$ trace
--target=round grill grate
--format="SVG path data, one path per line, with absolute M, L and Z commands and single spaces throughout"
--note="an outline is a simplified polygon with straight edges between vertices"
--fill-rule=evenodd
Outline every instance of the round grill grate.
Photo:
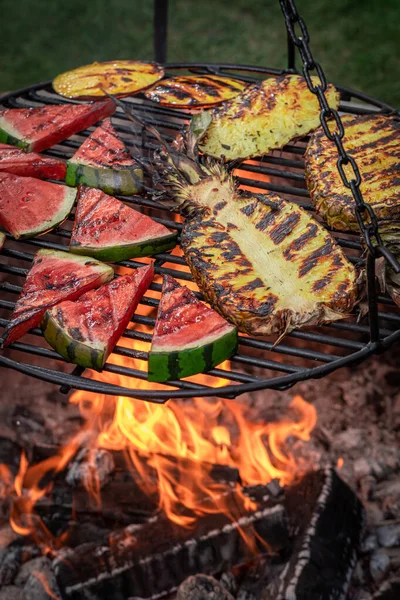
M 197 377 L 154 387 L 147 383 L 147 350 L 151 338 L 161 287 L 159 277 L 142 301 L 132 329 L 127 330 L 100 375 L 74 368 L 48 347 L 39 329 L 32 331 L 26 341 L 14 343 L 0 354 L 0 365 L 61 386 L 63 390 L 78 389 L 110 395 L 120 395 L 162 403 L 171 398 L 186 398 L 198 396 L 215 396 L 233 398 L 243 393 L 265 389 L 285 389 L 302 380 L 322 377 L 343 366 L 359 363 L 374 353 L 387 349 L 400 338 L 400 313 L 390 298 L 379 296 L 379 343 L 370 342 L 368 322 L 357 322 L 355 317 L 313 329 L 291 332 L 274 348 L 274 339 L 239 336 L 239 353 L 226 364 L 209 372 L 201 382 Z M 241 185 L 258 192 L 275 191 L 313 213 L 313 208 L 305 185 L 303 157 L 307 142 L 305 138 L 256 160 L 245 161 L 237 172 Z M 73 217 L 59 228 L 39 238 L 15 242 L 9 235 L 0 257 L 0 273 L 4 274 L 0 280 L 0 327 L 6 327 L 34 253 L 40 248 L 66 249 Z M 123 99 L 138 116 L 154 125 L 167 140 L 172 140 L 191 118 L 188 111 L 160 107 L 139 96 Z M 226 74 L 251 82 L 269 75 L 280 75 L 289 71 L 237 65 L 209 65 L 200 64 L 172 64 L 165 66 L 169 73 L 188 72 Z M 48 81 L 2 97 L 2 107 L 25 107 L 67 102 L 53 91 Z M 156 148 L 156 140 L 143 131 L 134 130 L 119 108 L 112 121 L 129 148 L 146 156 Z M 394 111 L 391 107 L 363 94 L 339 87 L 341 94 L 340 110 L 345 114 L 363 114 Z M 146 196 L 123 197 L 124 201 L 141 210 L 168 227 L 179 231 L 182 225 L 153 198 L 148 187 Z M 182 255 L 164 253 L 156 256 L 155 270 L 158 275 L 168 273 L 183 283 L 191 281 L 191 276 Z M 46 154 L 69 159 L 94 128 L 91 128 L 50 149 Z M 362 260 L 359 235 L 333 233 L 353 263 Z M 135 269 L 147 259 L 123 261 L 117 264 L 126 269 Z

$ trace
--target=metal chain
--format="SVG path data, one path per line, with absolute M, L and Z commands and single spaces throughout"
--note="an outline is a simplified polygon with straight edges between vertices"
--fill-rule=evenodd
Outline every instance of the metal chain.
M 309 47 L 310 38 L 305 22 L 298 12 L 294 0 L 279 0 L 284 16 L 288 33 L 293 44 L 298 48 L 303 64 L 303 73 L 310 91 L 317 96 L 321 108 L 320 117 L 321 124 L 327 138 L 335 143 L 338 153 L 337 168 L 343 183 L 352 193 L 355 203 L 355 211 L 357 220 L 369 252 L 374 259 L 379 255 L 384 256 L 396 272 L 400 272 L 400 266 L 394 256 L 384 245 L 378 227 L 376 216 L 371 205 L 365 202 L 360 189 L 361 181 L 361 176 L 354 158 L 346 152 L 342 142 L 345 133 L 343 124 L 339 113 L 329 106 L 325 94 L 327 87 L 326 77 L 320 64 L 315 61 Z M 335 129 L 331 131 L 328 119 L 334 119 Z M 351 170 L 350 180 L 344 169 L 348 165 Z M 314 84 L 311 78 L 311 72 L 315 72 L 315 77 L 319 80 Z M 296 35 L 295 28 L 296 24 L 300 29 L 302 35 Z

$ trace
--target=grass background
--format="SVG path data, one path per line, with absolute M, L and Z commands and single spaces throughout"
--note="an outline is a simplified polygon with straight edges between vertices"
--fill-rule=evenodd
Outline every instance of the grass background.
M 0 91 L 6 91 L 48 79 L 68 69 L 97 60 L 110 60 L 118 58 L 153 59 L 152 26 L 153 1 L 147 0 L 0 0 L 2 19 L 2 44 L 0 67 Z M 373 0 L 297 0 L 298 9 L 305 19 L 311 36 L 311 48 L 315 57 L 322 65 L 330 80 L 365 92 L 400 108 L 400 81 L 399 64 L 400 32 L 400 0 L 387 0 L 383 3 Z M 228 62 L 279 67 L 286 67 L 286 36 L 284 23 L 278 0 L 170 0 L 168 61 Z

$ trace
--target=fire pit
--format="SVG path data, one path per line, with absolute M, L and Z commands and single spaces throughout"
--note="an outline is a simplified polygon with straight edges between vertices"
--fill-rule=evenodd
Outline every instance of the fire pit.
M 398 484 L 399 459 L 395 446 L 398 424 L 368 447 L 369 419 L 381 427 L 394 412 L 392 401 L 400 384 L 392 367 L 378 364 L 352 373 L 349 368 L 392 346 L 400 337 L 400 315 L 391 298 L 374 293 L 374 261 L 368 260 L 370 317 L 360 322 L 353 318 L 313 329 L 289 333 L 276 347 L 273 339 L 240 336 L 240 350 L 230 361 L 204 375 L 158 385 L 148 384 L 146 363 L 161 289 L 160 280 L 154 282 L 101 374 L 73 369 L 45 344 L 40 330 L 33 330 L 26 341 L 14 343 L 0 355 L 0 365 L 60 387 L 63 393 L 76 390 L 54 420 L 52 433 L 46 413 L 24 401 L 14 410 L 4 409 L 6 427 L 0 445 L 0 498 L 4 518 L 0 526 L 0 598 L 33 599 L 91 600 L 156 598 L 242 600 L 302 600 L 346 598 L 361 542 L 363 554 L 351 588 L 352 599 L 389 598 L 398 588 L 394 579 L 385 587 L 385 578 L 397 559 L 377 548 L 396 548 L 399 542 L 400 492 Z M 276 191 L 313 213 L 305 183 L 303 159 L 306 138 L 256 160 L 245 161 L 235 170 L 241 186 L 252 191 Z M 43 237 L 16 243 L 9 236 L 0 257 L 1 327 L 5 327 L 36 248 L 66 249 L 72 220 Z M 190 120 L 189 111 L 158 107 L 140 95 L 123 100 L 143 120 L 156 126 L 170 142 Z M 293 71 L 234 65 L 197 64 L 166 64 L 166 72 L 231 75 L 248 82 Z M 65 102 L 46 82 L 6 95 L 1 107 L 24 107 Z M 123 111 L 118 111 L 112 121 L 128 147 L 146 157 L 157 148 L 157 140 L 137 126 L 134 132 Z M 369 114 L 393 111 L 386 104 L 340 86 L 342 114 Z M 121 198 L 179 233 L 182 226 L 154 197 L 149 184 L 144 195 Z M 156 275 L 169 274 L 196 290 L 181 251 L 156 255 Z M 332 232 L 353 263 L 365 262 L 359 235 Z M 48 150 L 50 156 L 69 158 L 89 134 L 89 129 Z M 284 391 L 298 382 L 305 398 L 318 404 L 318 391 L 325 402 L 318 425 L 314 405 Z M 144 259 L 118 262 L 121 272 L 128 272 L 148 261 Z M 371 399 L 371 385 L 381 402 L 390 401 L 380 412 Z M 367 509 L 367 531 L 364 508 L 354 491 L 360 492 Z M 361 409 L 359 428 L 350 429 Z M 332 375 L 316 386 L 312 379 Z M 332 415 L 335 409 L 343 412 L 342 420 Z M 64 431 L 69 415 L 74 422 Z M 178 402 L 159 407 L 172 398 Z M 231 401 L 241 394 L 243 403 Z

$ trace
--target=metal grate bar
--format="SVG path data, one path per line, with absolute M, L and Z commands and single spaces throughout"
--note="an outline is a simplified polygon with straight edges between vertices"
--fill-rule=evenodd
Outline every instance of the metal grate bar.
M 167 398 L 217 395 L 233 398 L 242 392 L 260 389 L 286 389 L 298 381 L 328 374 L 338 367 L 364 359 L 377 349 L 369 341 L 369 328 L 364 324 L 346 320 L 310 330 L 293 331 L 276 347 L 267 339 L 239 335 L 239 353 L 230 360 L 231 370 L 213 369 L 209 374 L 209 381 L 223 378 L 234 383 L 218 389 L 186 380 L 169 382 L 170 388 L 160 392 L 138 389 L 135 380 L 147 380 L 147 372 L 128 363 L 122 365 L 108 362 L 101 377 L 104 381 L 98 381 L 75 369 L 72 373 L 65 373 L 0 356 L 0 364 L 64 386 L 111 394 L 126 395 L 163 403 Z M 240 173 L 240 183 L 256 190 L 282 193 L 314 214 L 305 184 L 303 159 L 307 138 L 302 141 L 287 145 L 279 152 L 275 151 L 256 162 L 244 161 L 237 169 Z M 11 298 L 19 293 L 21 288 L 11 277 L 24 277 L 35 252 L 39 247 L 66 251 L 70 232 L 66 228 L 74 218 L 71 214 L 68 224 L 42 237 L 31 240 L 7 241 L 0 258 L 0 270 L 10 278 L 0 284 L 0 290 Z M 168 142 L 186 126 L 191 112 L 162 107 L 137 96 L 123 100 L 142 118 L 156 126 Z M 154 321 L 153 316 L 136 314 L 132 322 L 147 327 L 145 332 L 135 328 L 127 330 L 113 353 L 115 360 L 140 361 L 146 364 Z M 167 65 L 171 72 L 177 69 L 200 73 L 217 73 L 238 74 L 244 81 L 255 81 L 261 77 L 283 74 L 288 71 L 233 65 L 213 65 L 197 63 Z M 42 104 L 69 102 L 55 94 L 48 83 L 28 88 L 3 99 L 7 106 L 29 106 Z M 149 154 L 157 148 L 155 138 L 133 126 L 119 109 L 114 117 L 114 123 L 129 147 Z M 400 316 L 397 311 L 388 313 L 395 305 L 388 297 L 380 296 L 380 332 L 382 347 L 387 347 L 400 337 Z M 117 197 L 136 208 L 145 208 L 156 221 L 180 232 L 183 224 L 164 217 L 167 209 L 162 202 L 151 199 L 152 188 L 147 187 L 147 196 Z M 389 111 L 386 105 L 357 92 L 345 90 L 340 110 L 352 114 L 365 114 L 378 111 Z M 39 328 L 32 330 L 36 345 L 17 342 L 9 348 L 20 357 L 32 355 L 43 360 L 43 366 L 50 360 L 65 362 L 54 351 L 41 346 L 44 340 Z M 181 281 L 192 280 L 189 270 L 183 257 L 166 253 L 155 256 L 155 271 L 159 274 L 169 274 Z M 91 128 L 50 149 L 46 154 L 65 158 L 71 156 L 95 127 Z M 357 234 L 349 236 L 333 231 L 338 242 L 350 255 L 352 262 L 358 262 L 362 248 Z M 133 383 L 128 387 L 108 383 L 107 373 L 125 377 Z M 148 295 L 142 299 L 141 305 L 156 309 L 159 299 Z M 144 265 L 140 260 L 128 260 L 117 264 L 132 269 Z M 0 308 L 8 312 L 16 305 L 8 298 L 0 300 Z M 150 289 L 158 294 L 162 293 L 160 284 L 153 283 Z M 5 327 L 9 321 L 4 313 L 0 319 L 0 326 Z M 124 346 L 129 341 L 134 344 L 132 348 Z

